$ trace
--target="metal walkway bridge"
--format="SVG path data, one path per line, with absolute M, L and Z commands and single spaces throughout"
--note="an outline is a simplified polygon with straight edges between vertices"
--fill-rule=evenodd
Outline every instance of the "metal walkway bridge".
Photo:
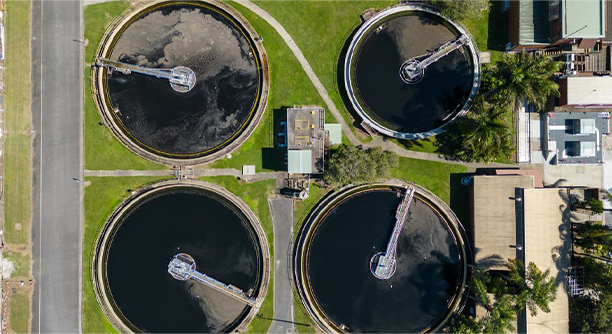
M 401 78 L 405 83 L 412 84 L 418 83 L 424 75 L 424 70 L 429 66 L 449 54 L 453 51 L 458 49 L 469 42 L 467 35 L 461 35 L 458 39 L 446 43 L 439 47 L 436 51 L 429 54 L 411 58 L 407 60 L 401 65 L 399 73 Z
M 405 221 L 409 212 L 410 205 L 414 197 L 415 189 L 411 187 L 407 187 L 402 201 L 398 207 L 395 216 L 396 222 L 385 252 L 377 253 L 371 258 L 370 269 L 374 276 L 380 279 L 388 279 L 395 273 L 396 267 L 396 252 L 398 239 Z
M 189 279 L 193 279 L 205 285 L 246 304 L 252 307 L 256 304 L 256 300 L 248 295 L 240 289 L 232 285 L 228 285 L 220 282 L 203 273 L 197 272 L 195 261 L 190 255 L 183 253 L 179 253 L 173 257 L 168 266 L 168 273 L 176 279 L 178 280 L 185 281 Z
M 196 80 L 195 73 L 189 68 L 184 66 L 180 66 L 169 69 L 160 69 L 134 65 L 102 58 L 97 58 L 96 65 L 102 67 L 106 67 L 110 69 L 115 70 L 127 75 L 133 72 L 151 76 L 163 79 L 169 80 L 172 88 L 178 92 L 188 92 L 195 86 Z

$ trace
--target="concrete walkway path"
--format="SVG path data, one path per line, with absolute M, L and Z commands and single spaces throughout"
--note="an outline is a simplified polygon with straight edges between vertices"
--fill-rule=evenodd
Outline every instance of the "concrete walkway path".
M 353 145 L 360 145 L 365 148 L 370 147 L 380 147 L 386 150 L 392 151 L 403 157 L 449 163 L 465 165 L 472 168 L 477 167 L 511 166 L 504 164 L 492 164 L 488 165 L 480 164 L 468 164 L 458 161 L 448 160 L 444 157 L 435 153 L 419 152 L 406 149 L 390 141 L 385 141 L 383 137 L 377 136 L 371 143 L 363 143 L 355 136 L 337 108 L 309 63 L 291 36 L 277 20 L 264 10 L 255 4 L 248 0 L 237 0 L 237 2 L 250 10 L 259 16 L 272 26 L 285 42 L 293 53 L 313 84 L 329 110 L 342 127 L 343 132 Z
M 85 170 L 84 177 L 112 177 L 135 176 L 169 176 L 173 175 L 173 170 Z
M 255 182 L 265 180 L 283 178 L 287 176 L 287 172 L 262 172 L 247 176 L 243 175 L 241 171 L 234 169 L 205 169 L 201 169 L 185 170 L 181 171 L 189 177 L 195 177 L 232 176 L 248 182 Z M 162 170 L 85 170 L 84 177 L 140 177 L 149 176 L 153 177 L 174 176 L 174 170 L 170 169 L 164 169 Z
M 358 145 L 362 143 L 355 136 L 329 96 L 326 90 L 317 76 L 314 72 L 308 61 L 290 35 L 278 21 L 268 13 L 253 3 L 247 0 L 238 0 L 237 2 L 252 11 L 263 19 L 275 29 L 291 50 L 315 87 L 325 103 L 328 109 L 342 126 L 342 130 L 347 137 L 353 144 Z
M 273 303 L 274 307 L 274 319 L 267 333 L 295 333 L 293 313 L 293 287 L 290 277 L 289 267 L 288 265 L 291 260 L 289 253 L 289 248 L 293 233 L 293 202 L 287 198 L 268 199 L 268 201 L 273 221 L 274 239 L 274 299 Z

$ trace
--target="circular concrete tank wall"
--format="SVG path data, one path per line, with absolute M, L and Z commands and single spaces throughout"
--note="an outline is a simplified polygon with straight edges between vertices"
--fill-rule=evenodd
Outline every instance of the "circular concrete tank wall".
M 454 312 L 462 306 L 467 270 L 467 248 L 459 221 L 449 208 L 437 197 L 425 189 L 412 185 L 417 190 L 409 208 L 409 213 L 398 237 L 395 273 L 388 279 L 380 279 L 374 276 L 371 270 L 371 260 L 376 253 L 384 252 L 395 225 L 395 213 L 402 199 L 399 195 L 406 185 L 402 183 L 385 183 L 348 188 L 328 197 L 315 208 L 305 222 L 294 250 L 294 273 L 298 290 L 303 303 L 317 325 L 326 332 L 435 332 L 440 330 Z
M 102 117 L 120 140 L 135 153 L 152 160 L 168 164 L 194 164 L 210 161 L 229 153 L 238 147 L 252 132 L 259 122 L 266 107 L 269 82 L 266 54 L 257 35 L 247 21 L 236 11 L 222 2 L 196 1 L 162 1 L 146 4 L 131 10 L 113 23 L 100 43 L 92 70 L 92 90 Z M 190 82 L 181 87 L 182 73 Z
M 265 234 L 256 217 L 244 202 L 222 188 L 211 184 L 195 181 L 163 181 L 139 190 L 115 210 L 104 227 L 98 239 L 94 256 L 93 275 L 94 286 L 100 306 L 111 323 L 121 332 L 219 332 L 244 331 L 257 312 L 266 294 L 269 277 L 269 253 Z M 191 276 L 184 280 L 170 271 L 170 265 L 175 257 L 189 260 L 197 271 L 233 289 L 243 292 L 241 299 L 199 281 Z
M 467 112 L 478 89 L 479 83 L 479 72 L 478 53 L 467 32 L 457 25 L 428 8 L 414 5 L 400 5 L 383 10 L 372 17 L 359 28 L 348 47 L 344 67 L 344 82 L 348 98 L 358 115 L 375 130 L 383 134 L 403 139 L 416 139 L 438 134 L 443 131 L 443 127 L 458 116 Z M 404 69 L 410 68 L 409 64 L 429 64 L 419 71 L 417 76 L 409 80 Z M 435 54 L 444 55 L 440 57 L 429 57 Z M 455 49 L 453 43 L 460 40 Z

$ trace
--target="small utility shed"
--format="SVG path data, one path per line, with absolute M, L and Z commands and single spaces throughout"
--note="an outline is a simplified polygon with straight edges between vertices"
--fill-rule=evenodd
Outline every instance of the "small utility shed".
M 517 188 L 534 188 L 534 176 L 530 175 L 475 175 L 471 191 L 471 220 L 472 240 L 475 251 L 475 258 L 476 264 L 487 269 L 506 269 L 505 265 L 492 265 L 487 261 L 482 261 L 497 254 L 503 262 L 516 258 L 516 249 L 511 247 L 520 243 L 517 239 L 517 227 L 515 198 L 517 194 Z

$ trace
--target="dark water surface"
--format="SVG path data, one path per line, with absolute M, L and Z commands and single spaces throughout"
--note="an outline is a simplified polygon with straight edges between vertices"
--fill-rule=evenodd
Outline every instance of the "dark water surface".
M 174 91 L 167 80 L 136 73 L 125 75 L 117 71 L 107 76 L 111 105 L 121 111 L 117 115 L 125 130 L 142 147 L 154 153 L 175 157 L 200 156 L 223 147 L 251 120 L 258 102 L 261 76 L 254 53 L 249 41 L 233 22 L 211 9 L 199 6 L 182 4 L 165 6 L 147 13 L 128 26 L 113 49 L 111 59 L 153 68 L 172 68 L 178 66 L 187 66 L 195 72 L 197 81 L 195 87 L 190 92 L 182 93 Z
M 246 305 L 192 280 L 184 282 L 174 279 L 167 272 L 167 266 L 174 255 L 180 252 L 188 253 L 195 259 L 198 270 L 224 283 L 236 286 L 244 291 L 251 289 L 257 290 L 260 283 L 262 257 L 254 239 L 255 233 L 242 216 L 219 200 L 201 191 L 183 191 L 168 193 L 150 199 L 131 212 L 124 220 L 117 232 L 110 248 L 107 267 L 108 281 L 114 300 L 125 317 L 141 330 L 149 332 L 218 332 L 230 329 L 235 322 L 245 316 L 249 309 Z
M 456 50 L 425 69 L 424 78 L 417 84 L 405 84 L 399 76 L 399 70 L 403 62 L 413 57 L 428 54 L 444 43 L 455 40 L 459 35 L 443 25 L 432 16 L 421 13 L 393 18 L 386 22 L 386 28 L 380 32 L 372 32 L 361 46 L 355 66 L 355 80 L 358 93 L 370 111 L 381 124 L 397 131 L 409 133 L 417 133 L 432 130 L 445 123 L 444 119 L 458 111 L 469 95 L 473 79 L 473 72 L 469 60 L 469 55 L 460 51 L 469 52 L 466 47 Z
M 395 223 L 395 212 L 400 202 L 396 192 L 379 190 L 355 195 L 335 208 L 322 222 L 313 239 L 308 260 L 309 276 L 312 289 L 322 309 L 336 325 L 346 325 L 349 332 L 419 332 L 436 323 L 446 312 L 448 303 L 454 295 L 460 280 L 460 264 L 459 251 L 446 224 L 430 207 L 416 197 L 410 208 L 410 218 L 405 223 L 398 241 L 396 273 L 388 280 L 379 280 L 372 275 L 369 269 L 370 261 L 373 255 L 385 249 Z

